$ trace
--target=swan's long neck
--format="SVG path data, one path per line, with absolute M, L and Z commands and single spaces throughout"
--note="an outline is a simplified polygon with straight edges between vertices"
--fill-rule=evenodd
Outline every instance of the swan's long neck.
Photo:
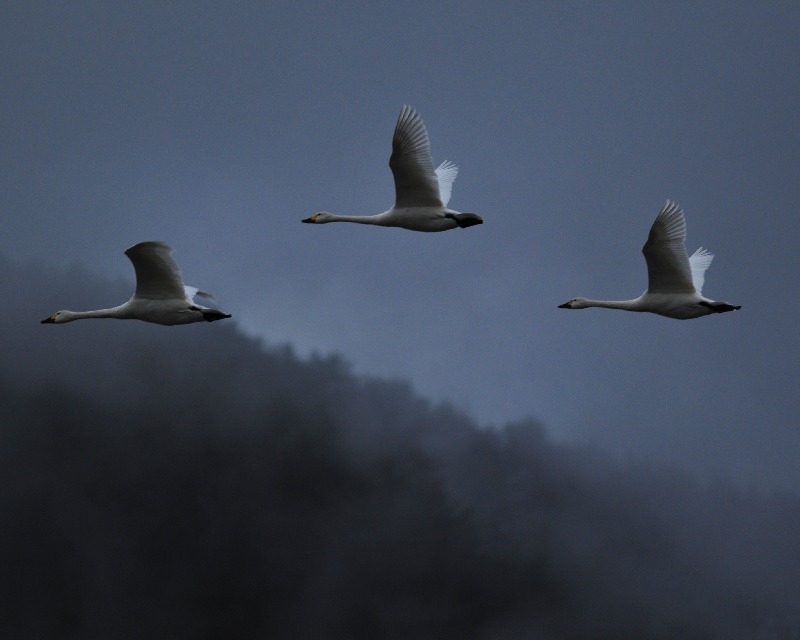
M 385 214 L 369 215 L 364 216 L 344 215 L 339 215 L 331 214 L 331 222 L 347 222 L 363 224 L 379 225 L 383 224 Z
M 129 317 L 126 312 L 126 306 L 125 304 L 112 308 L 84 311 L 69 311 L 69 321 L 75 320 L 94 318 L 113 318 L 124 319 Z
M 618 301 L 596 300 L 587 299 L 583 302 L 583 306 L 588 307 L 595 307 L 633 311 L 641 311 L 639 298 L 635 299 Z

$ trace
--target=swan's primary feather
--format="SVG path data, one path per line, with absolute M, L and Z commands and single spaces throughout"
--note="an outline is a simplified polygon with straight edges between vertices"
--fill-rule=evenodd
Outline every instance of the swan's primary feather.
M 440 183 L 433 166 L 428 135 L 424 124 L 418 112 L 408 105 L 404 105 L 397 122 L 393 136 L 392 151 L 389 164 L 394 176 L 396 195 L 395 208 L 426 207 L 443 207 L 440 195 Z
M 668 200 L 652 224 L 648 239 L 642 249 L 648 267 L 648 293 L 694 293 L 695 289 L 688 257 L 685 249 L 686 225 L 682 208 Z
M 125 251 L 125 255 L 129 258 L 133 265 L 136 276 L 136 282 L 135 297 L 155 300 L 176 299 L 181 299 L 186 296 L 182 276 L 177 264 L 171 256 L 172 248 L 165 243 L 156 241 L 149 241 L 136 244 Z

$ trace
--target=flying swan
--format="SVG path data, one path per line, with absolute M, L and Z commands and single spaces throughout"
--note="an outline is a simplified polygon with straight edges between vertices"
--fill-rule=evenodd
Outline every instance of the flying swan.
M 446 160 L 434 170 L 428 135 L 424 124 L 418 112 L 408 105 L 403 105 L 395 127 L 389 164 L 394 177 L 396 197 L 394 206 L 384 213 L 368 216 L 335 215 L 327 212 L 320 212 L 301 221 L 305 223 L 322 224 L 333 222 L 349 222 L 389 227 L 399 227 L 413 231 L 436 232 L 459 228 L 464 228 L 483 223 L 482 218 L 474 213 L 462 213 L 447 208 L 453 184 L 458 172 L 456 165 Z
M 232 316 L 217 309 L 205 307 L 195 303 L 193 299 L 196 295 L 210 298 L 210 295 L 194 287 L 184 286 L 180 270 L 171 255 L 173 248 L 162 242 L 148 241 L 137 244 L 126 250 L 125 254 L 132 262 L 136 275 L 136 288 L 132 298 L 127 302 L 114 308 L 77 312 L 65 310 L 58 311 L 41 322 L 59 324 L 87 318 L 104 318 L 133 319 L 165 325 L 178 325 L 204 321 L 211 322 Z
M 725 302 L 711 300 L 701 295 L 705 271 L 712 262 L 713 254 L 701 247 L 689 258 L 685 249 L 686 225 L 682 209 L 675 203 L 667 201 L 652 225 L 648 239 L 642 250 L 648 267 L 648 288 L 640 297 L 631 300 L 619 301 L 592 300 L 580 297 L 574 298 L 563 304 L 558 308 L 577 309 L 599 307 L 639 312 L 649 312 L 677 319 L 691 319 L 715 313 L 724 313 L 742 308 Z

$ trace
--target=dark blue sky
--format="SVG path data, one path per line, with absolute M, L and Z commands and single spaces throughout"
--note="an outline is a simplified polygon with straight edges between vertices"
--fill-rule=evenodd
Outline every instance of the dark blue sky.
M 409 379 L 421 395 L 451 401 L 488 425 L 534 415 L 556 438 L 586 441 L 618 453 L 771 486 L 800 487 L 797 313 L 798 229 L 800 10 L 792 3 L 421 3 L 385 6 L 301 3 L 275 8 L 258 3 L 90 3 L 18 3 L 5 7 L 0 30 L 0 110 L 5 138 L 0 146 L 0 252 L 17 261 L 60 266 L 79 264 L 103 277 L 133 279 L 124 248 L 155 238 L 173 244 L 188 283 L 213 291 L 242 329 L 272 344 L 291 343 L 301 354 L 341 352 L 359 372 Z M 355 214 L 379 213 L 392 205 L 393 187 L 388 165 L 392 128 L 404 102 L 420 110 L 430 134 L 434 162 L 454 160 L 461 168 L 449 205 L 484 216 L 482 227 L 433 235 L 344 225 L 313 228 L 299 221 L 318 210 Z M 574 295 L 615 299 L 636 297 L 647 285 L 641 248 L 656 212 L 669 197 L 685 207 L 690 252 L 701 245 L 716 253 L 703 293 L 744 306 L 741 312 L 685 322 L 603 310 L 568 313 L 555 307 Z M 29 323 L 73 302 L 57 299 Z M 64 331 L 92 331 L 92 326 L 69 326 Z M 98 308 L 123 300 L 96 300 Z

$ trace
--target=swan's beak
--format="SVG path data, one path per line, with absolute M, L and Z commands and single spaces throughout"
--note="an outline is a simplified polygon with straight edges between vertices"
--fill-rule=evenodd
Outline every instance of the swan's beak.
M 54 315 L 50 317 L 41 321 L 42 324 L 51 323 L 55 323 Z
M 563 304 L 559 305 L 558 304 L 558 308 L 571 308 L 571 301 L 569 301 Z
M 308 218 L 302 220 L 303 223 L 315 223 L 316 217 L 317 219 L 317 214 L 314 215 Z

